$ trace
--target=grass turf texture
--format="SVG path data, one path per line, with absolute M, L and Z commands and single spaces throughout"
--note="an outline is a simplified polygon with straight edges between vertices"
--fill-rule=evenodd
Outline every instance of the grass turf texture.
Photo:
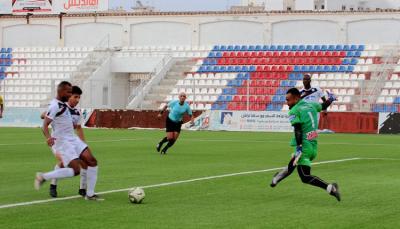
M 397 193 L 400 189 L 399 160 L 356 160 L 313 166 L 312 173 L 328 181 L 337 181 L 341 186 L 342 202 L 338 202 L 321 189 L 302 184 L 296 172 L 273 189 L 268 186 L 274 171 L 214 179 L 145 189 L 146 197 L 142 205 L 129 204 L 126 191 L 102 195 L 106 200 L 102 202 L 89 202 L 80 198 L 11 208 L 0 209 L 1 228 L 88 228 L 356 228 L 394 228 L 400 224 L 400 200 Z M 291 134 L 283 133 L 195 132 L 183 131 L 180 139 L 168 152 L 167 156 L 160 156 L 155 150 L 156 143 L 164 136 L 164 131 L 112 130 L 86 130 L 87 140 L 99 162 L 99 175 L 97 192 L 232 173 L 281 167 L 287 164 L 291 150 L 288 144 Z M 42 136 L 40 129 L 0 128 L 0 153 L 0 205 L 49 199 L 47 182 L 39 192 L 33 189 L 34 172 L 52 170 L 55 161 Z M 389 158 L 400 159 L 398 136 L 363 135 L 349 135 L 336 134 L 319 136 L 319 153 L 316 161 L 338 160 L 348 158 Z M 58 192 L 60 197 L 77 195 L 79 178 L 60 180 Z

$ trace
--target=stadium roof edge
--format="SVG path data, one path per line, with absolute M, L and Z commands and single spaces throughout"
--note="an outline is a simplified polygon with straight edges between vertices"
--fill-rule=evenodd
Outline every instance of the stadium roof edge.
M 384 10 L 364 11 L 244 11 L 198 11 L 176 12 L 170 11 L 172 12 L 107 12 L 85 13 L 72 13 L 64 14 L 63 17 L 80 17 L 103 16 L 185 16 L 208 15 L 296 15 L 329 14 L 339 14 L 343 15 L 348 14 L 365 14 L 388 13 L 400 13 L 400 10 L 394 9 L 388 9 Z M 59 17 L 59 14 L 34 14 L 29 17 L 44 18 Z M 15 15 L 3 14 L 5 15 L 0 15 L 0 19 L 3 18 L 25 18 L 27 15 Z

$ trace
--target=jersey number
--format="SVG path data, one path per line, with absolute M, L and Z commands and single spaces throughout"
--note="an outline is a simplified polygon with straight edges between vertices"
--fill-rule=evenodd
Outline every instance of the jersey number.
M 312 126 L 313 128 L 317 128 L 315 126 L 315 124 L 314 118 L 311 112 L 308 112 L 308 114 L 311 120 Z

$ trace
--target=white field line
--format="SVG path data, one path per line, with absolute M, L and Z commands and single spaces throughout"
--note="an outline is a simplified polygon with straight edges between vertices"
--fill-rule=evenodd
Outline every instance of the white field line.
M 185 180 L 169 182 L 143 186 L 139 187 L 146 188 L 153 188 L 188 183 L 207 180 L 229 177 L 252 174 L 268 172 L 275 171 L 283 169 L 283 167 L 276 167 L 278 168 L 273 168 L 261 170 L 248 171 L 235 173 L 226 174 L 197 178 Z M 82 198 L 81 196 L 77 195 L 73 196 L 58 198 L 46 199 L 27 202 L 16 203 L 12 204 L 0 205 L 0 209 L 11 208 L 15 207 L 33 205 L 51 202 L 58 201 L 74 199 Z M 336 163 L 344 162 L 349 161 L 360 160 L 363 158 L 348 158 L 346 159 L 324 161 L 313 163 L 313 165 Z M 118 189 L 100 192 L 98 192 L 99 195 L 127 191 L 132 188 L 125 188 L 123 189 Z
M 288 143 L 289 141 L 265 139 L 266 140 L 243 140 L 223 139 L 180 139 L 179 141 L 187 142 L 185 141 L 194 142 L 228 142 L 249 143 Z M 319 145 L 343 145 L 366 146 L 400 146 L 400 144 L 377 143 L 361 143 L 331 142 L 333 143 L 325 142 L 319 143 Z M 150 138 L 126 138 L 122 139 L 118 139 L 92 140 L 86 142 L 89 143 L 102 143 L 112 142 L 135 141 L 154 141 L 158 142 L 158 139 Z M 44 145 L 47 143 L 43 142 L 37 142 L 15 143 L 0 143 L 0 146 L 7 146 L 30 145 Z

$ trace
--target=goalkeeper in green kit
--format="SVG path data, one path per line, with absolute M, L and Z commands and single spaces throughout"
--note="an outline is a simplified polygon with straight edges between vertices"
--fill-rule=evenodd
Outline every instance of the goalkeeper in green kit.
M 290 109 L 289 113 L 289 117 L 291 124 L 294 128 L 294 137 L 292 140 L 291 145 L 297 147 L 287 167 L 275 174 L 271 183 L 271 187 L 275 187 L 278 183 L 287 177 L 297 168 L 298 173 L 303 183 L 312 185 L 323 189 L 340 201 L 339 186 L 335 183 L 329 184 L 318 177 L 311 175 L 311 163 L 317 155 L 318 120 L 317 115 L 320 112 L 330 106 L 331 103 L 336 100 L 335 95 L 328 93 L 328 99 L 322 104 L 311 102 L 306 102 L 301 99 L 299 90 L 295 88 L 292 88 L 287 91 L 286 98 L 287 103 Z

